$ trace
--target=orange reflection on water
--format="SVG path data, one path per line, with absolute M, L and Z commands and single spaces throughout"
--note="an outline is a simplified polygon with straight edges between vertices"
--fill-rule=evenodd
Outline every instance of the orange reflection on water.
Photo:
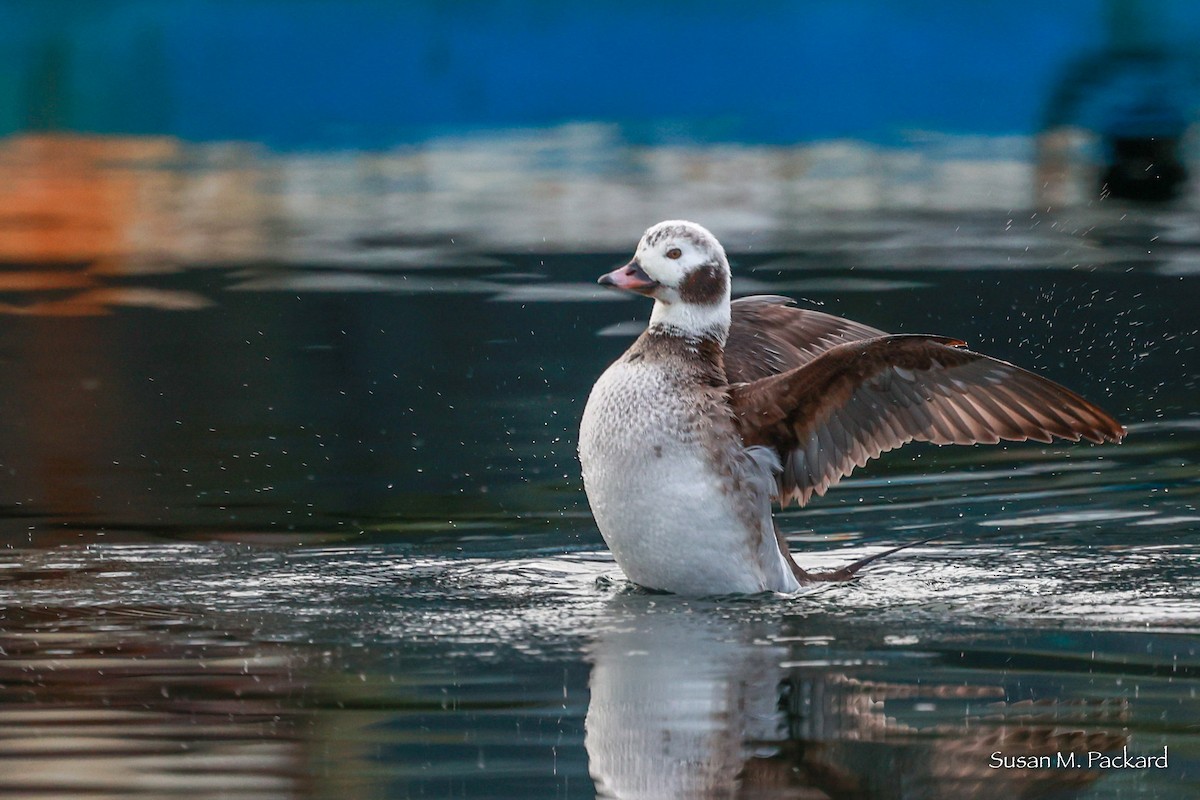
M 181 182 L 175 172 L 163 166 L 181 161 L 184 147 L 176 140 L 160 137 L 93 137 L 73 135 L 29 135 L 0 140 L 0 264 L 11 268 L 0 272 L 0 293 L 17 296 L 17 301 L 0 300 L 0 313 L 45 316 L 82 316 L 104 313 L 115 306 L 142 306 L 176 310 L 203 307 L 208 301 L 192 294 L 150 288 L 105 285 L 106 277 L 144 271 L 158 272 L 174 270 L 169 243 L 182 238 L 176 198 Z M 146 268 L 147 256 L 155 266 Z M 161 250 L 164 258 L 152 257 Z
M 179 157 L 179 144 L 172 139 L 144 137 L 112 138 L 63 135 L 19 136 L 0 142 L 0 229 L 0 259 L 29 262 L 73 262 L 126 256 L 131 250 L 131 238 L 145 210 L 144 202 L 166 178 L 156 171 L 137 167 Z

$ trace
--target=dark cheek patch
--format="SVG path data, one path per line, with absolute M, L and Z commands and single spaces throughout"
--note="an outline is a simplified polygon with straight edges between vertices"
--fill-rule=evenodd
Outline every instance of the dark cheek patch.
M 723 299 L 727 288 L 727 277 L 717 264 L 710 263 L 693 270 L 679 285 L 679 295 L 685 302 L 702 305 L 718 303 Z

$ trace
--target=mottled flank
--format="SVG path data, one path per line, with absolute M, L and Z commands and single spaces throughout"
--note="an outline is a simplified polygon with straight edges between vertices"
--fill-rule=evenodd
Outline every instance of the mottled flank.
M 691 271 L 680 284 L 678 289 L 680 297 L 683 301 L 699 305 L 711 305 L 723 301 L 728 290 L 729 280 L 725 270 L 718 263 L 710 263 L 697 268 Z
M 636 583 L 651 588 L 691 595 L 795 590 L 799 585 L 789 556 L 778 547 L 771 521 L 771 503 L 780 462 L 768 448 L 745 448 L 738 443 L 736 425 L 728 399 L 719 343 L 648 330 L 632 346 L 631 353 L 611 366 L 594 386 L 584 411 L 579 446 L 584 482 L 597 524 L 622 569 Z

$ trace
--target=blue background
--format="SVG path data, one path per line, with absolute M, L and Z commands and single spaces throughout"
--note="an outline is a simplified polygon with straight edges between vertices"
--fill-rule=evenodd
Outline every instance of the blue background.
M 545 0 L 382 2 L 378 0 L 41 1 L 0 3 L 0 135 L 33 129 L 125 134 L 170 134 L 189 140 L 249 140 L 280 148 L 373 148 L 417 140 L 441 133 L 550 125 L 573 120 L 612 121 L 633 141 L 733 141 L 783 143 L 844 137 L 887 142 L 923 130 L 994 135 L 1035 133 L 1062 114 L 1063 82 L 1095 80 L 1115 58 L 1149 53 L 1171 65 L 1149 77 L 1185 118 L 1193 115 L 1200 5 L 1182 0 L 1147 2 L 946 2 L 941 0 L 765 3 L 657 2 L 556 3 Z

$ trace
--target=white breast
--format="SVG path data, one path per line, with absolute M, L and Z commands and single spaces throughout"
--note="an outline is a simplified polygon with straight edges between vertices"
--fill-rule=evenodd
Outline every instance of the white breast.
M 719 474 L 713 460 L 712 426 L 697 418 L 695 397 L 686 393 L 666 370 L 671 366 L 646 361 L 618 362 L 605 371 L 589 396 L 580 431 L 580 455 L 586 492 L 599 528 L 622 570 L 631 580 L 643 586 L 683 594 L 755 593 L 766 590 L 793 591 L 799 587 L 775 545 L 768 496 L 761 480 L 741 481 L 742 488 L 763 487 L 751 500 L 762 512 L 747 520 L 746 497 L 732 497 L 730 477 Z M 763 469 L 741 451 L 741 441 L 722 443 L 733 450 L 740 469 Z

